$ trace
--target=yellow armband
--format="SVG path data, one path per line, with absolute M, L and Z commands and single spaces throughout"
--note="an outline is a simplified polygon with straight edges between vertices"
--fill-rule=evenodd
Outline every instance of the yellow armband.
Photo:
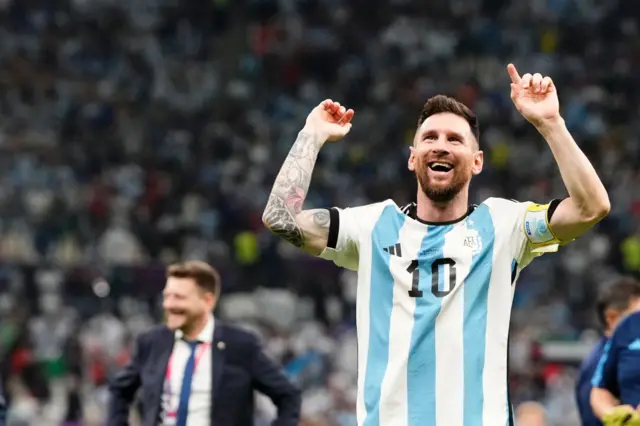
M 559 239 L 554 235 L 550 227 L 548 217 L 548 211 L 550 204 L 532 204 L 528 206 L 524 216 L 523 225 L 524 232 L 532 249 L 532 253 L 544 253 L 555 252 L 558 250 L 560 243 Z

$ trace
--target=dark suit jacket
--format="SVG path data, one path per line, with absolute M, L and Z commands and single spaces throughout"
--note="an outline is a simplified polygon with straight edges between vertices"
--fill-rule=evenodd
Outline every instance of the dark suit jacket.
M 254 389 L 270 397 L 278 409 L 278 415 L 273 426 L 298 426 L 301 401 L 300 392 L 288 379 L 277 365 L 264 354 L 256 337 L 249 333 L 216 320 L 212 345 L 212 396 L 211 425 L 220 426 L 253 426 L 254 406 Z M 160 420 L 162 391 L 167 364 L 175 341 L 174 332 L 163 326 L 157 326 L 137 337 L 132 358 L 122 371 L 114 377 L 110 384 L 110 397 L 107 426 L 128 426 L 129 411 L 137 391 L 141 390 L 140 400 L 143 426 L 158 426 Z

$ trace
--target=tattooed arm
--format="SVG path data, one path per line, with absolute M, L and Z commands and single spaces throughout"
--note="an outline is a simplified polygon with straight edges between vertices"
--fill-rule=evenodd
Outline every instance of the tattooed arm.
M 325 209 L 303 210 L 302 207 L 307 195 L 313 169 L 319 152 L 325 142 L 339 140 L 349 132 L 354 112 L 346 109 L 338 103 L 330 100 L 325 100 L 310 112 L 305 126 L 296 139 L 276 179 L 262 218 L 263 222 L 273 233 L 312 254 L 319 255 L 326 247 L 329 233 L 330 217 L 329 211 Z
M 325 209 L 301 210 L 307 194 L 313 169 L 320 149 L 324 142 L 317 134 L 307 133 L 304 129 L 299 134 L 277 177 L 263 215 L 263 223 L 275 234 L 316 256 L 321 253 L 327 244 L 330 220 L 329 211 Z

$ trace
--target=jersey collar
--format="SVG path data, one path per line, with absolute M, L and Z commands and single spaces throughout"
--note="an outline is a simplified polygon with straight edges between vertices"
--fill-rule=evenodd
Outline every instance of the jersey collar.
M 450 225 L 457 223 L 467 218 L 477 207 L 477 205 L 470 205 L 466 213 L 461 217 L 457 219 L 449 221 L 435 222 L 426 221 L 421 219 L 417 216 L 417 204 L 414 202 L 408 204 L 401 209 L 402 212 L 411 218 L 419 222 L 424 224 L 433 226 Z

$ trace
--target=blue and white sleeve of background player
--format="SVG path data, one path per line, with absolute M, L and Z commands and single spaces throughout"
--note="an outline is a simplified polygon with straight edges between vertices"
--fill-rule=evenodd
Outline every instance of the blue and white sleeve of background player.
M 358 271 L 360 246 L 365 238 L 370 238 L 371 232 L 384 207 L 390 204 L 390 200 L 386 200 L 388 201 L 355 207 L 342 209 L 336 207 L 329 209 L 330 215 L 330 226 L 327 246 L 320 255 L 320 257 L 332 261 L 338 266 L 355 271 Z
M 617 383 L 617 372 L 619 347 L 620 346 L 615 332 L 604 347 L 602 355 L 594 373 L 591 383 L 593 387 L 606 389 L 612 394 L 617 397 L 619 397 L 619 391 Z
M 498 198 L 490 198 L 486 202 L 490 207 L 494 221 L 509 234 L 514 258 L 520 270 L 529 264 L 534 258 L 543 254 L 557 251 L 561 243 L 551 229 L 549 224 L 554 211 L 561 200 L 555 200 L 546 204 L 539 204 L 531 202 L 520 202 Z

